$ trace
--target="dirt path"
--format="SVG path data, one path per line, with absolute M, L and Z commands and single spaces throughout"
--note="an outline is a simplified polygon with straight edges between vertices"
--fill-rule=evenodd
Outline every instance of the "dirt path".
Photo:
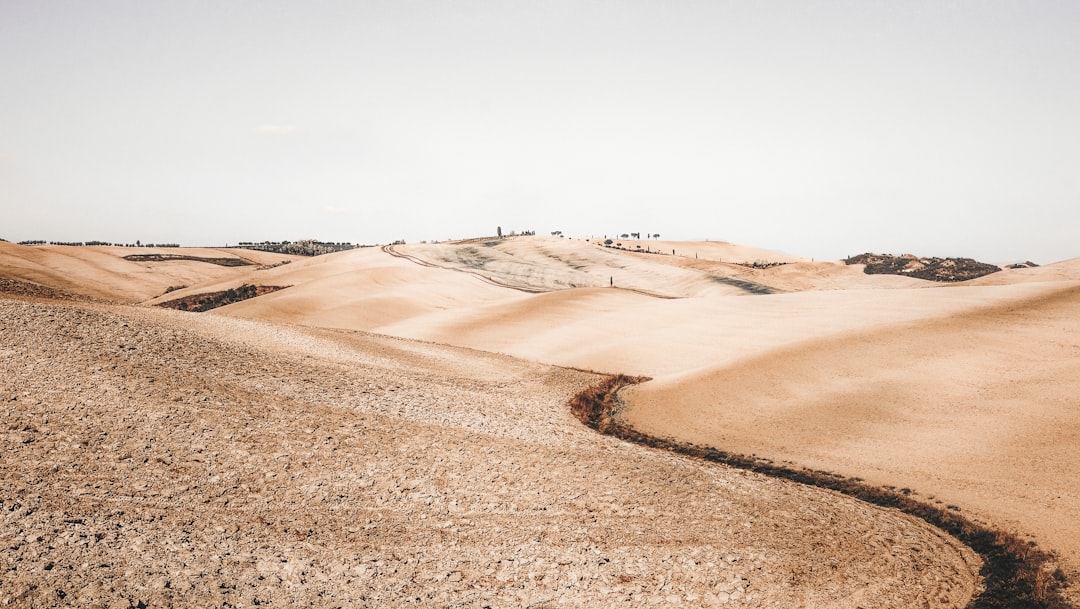
M 594 376 L 482 353 L 361 334 L 297 329 L 214 316 L 94 305 L 46 304 L 0 299 L 0 406 L 5 410 L 0 440 L 0 599 L 10 606 L 340 606 L 581 607 L 638 606 L 857 607 L 961 607 L 975 590 L 976 558 L 938 531 L 903 515 L 824 492 L 676 457 L 596 435 L 571 417 L 565 402 Z

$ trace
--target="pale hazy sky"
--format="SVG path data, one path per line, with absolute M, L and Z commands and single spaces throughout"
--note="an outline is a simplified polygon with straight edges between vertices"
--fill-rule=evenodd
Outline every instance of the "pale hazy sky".
M 580 236 L 633 231 L 683 239 L 721 239 L 825 259 L 872 251 L 1049 262 L 1080 254 L 1080 1 L 605 2 L 219 1 L 196 2 L 0 0 L 0 238 L 169 242 L 198 245 L 305 238 L 368 243 L 491 235 L 496 227 Z

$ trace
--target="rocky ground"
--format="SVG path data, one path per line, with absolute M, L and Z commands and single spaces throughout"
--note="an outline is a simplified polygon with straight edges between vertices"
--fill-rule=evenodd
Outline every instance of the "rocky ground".
M 530 607 L 692 606 L 801 607 L 963 607 L 977 588 L 978 557 L 938 531 L 908 517 L 819 490 L 701 463 L 598 435 L 571 417 L 565 403 L 596 376 L 477 352 L 361 334 L 286 327 L 176 311 L 0 298 L 0 603 L 13 607 Z

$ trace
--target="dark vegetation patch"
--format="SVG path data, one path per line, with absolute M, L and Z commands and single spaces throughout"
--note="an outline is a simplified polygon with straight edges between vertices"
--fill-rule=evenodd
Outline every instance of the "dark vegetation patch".
M 366 245 L 361 245 L 345 242 L 326 242 L 310 239 L 305 240 L 273 242 L 269 241 L 257 242 L 242 242 L 238 244 L 239 248 L 276 253 L 306 256 L 315 256 L 363 247 L 374 247 Z
M 85 297 L 78 296 L 69 292 L 41 285 L 35 283 L 0 277 L 0 293 L 24 297 L 71 301 L 80 300 L 91 300 Z
M 475 247 L 471 246 L 455 249 L 456 261 L 461 264 L 469 268 L 476 270 L 486 270 L 487 265 L 496 261 L 496 257 L 486 253 Z
M 115 243 L 97 240 L 68 242 L 37 240 L 25 240 L 18 243 L 20 245 L 32 246 L 37 245 L 51 245 L 77 247 L 108 246 L 122 247 L 169 248 L 178 248 L 181 246 L 177 243 L 143 244 L 138 241 L 132 244 Z
M 865 264 L 864 274 L 891 274 L 909 276 L 926 280 L 942 282 L 954 282 L 965 281 L 997 272 L 1001 270 L 998 266 L 976 261 L 970 258 L 922 258 L 907 254 L 900 256 L 884 254 L 865 253 L 845 259 L 845 264 Z
M 245 284 L 240 287 L 222 291 L 186 296 L 159 304 L 156 306 L 194 312 L 204 312 L 216 308 L 253 298 L 282 289 L 287 286 L 258 286 Z
M 721 276 L 712 276 L 713 281 L 741 289 L 749 293 L 757 295 L 766 295 L 780 293 L 777 289 L 766 285 L 750 281 Z
M 617 414 L 621 406 L 617 393 L 622 387 L 646 381 L 646 377 L 614 375 L 581 392 L 570 401 L 571 412 L 587 426 L 602 433 L 635 443 L 807 485 L 832 490 L 878 506 L 896 509 L 919 518 L 955 537 L 980 555 L 984 563 L 981 573 L 985 590 L 969 603 L 968 609 L 1074 609 L 1060 593 L 1068 585 L 1063 571 L 1056 567 L 1053 555 L 1040 549 L 1034 544 L 1009 533 L 994 530 L 965 518 L 955 506 L 937 507 L 912 498 L 910 489 L 872 486 L 856 478 L 849 478 L 829 472 L 782 466 L 761 458 L 736 454 L 698 445 L 650 436 L 618 421 Z
M 208 263 L 228 267 L 251 266 L 253 263 L 242 259 L 230 257 L 201 257 L 178 254 L 135 254 L 124 256 L 123 259 L 135 262 L 158 262 L 187 260 Z
M 734 262 L 733 264 L 750 268 L 762 270 L 790 264 L 786 262 L 757 260 L 752 262 Z

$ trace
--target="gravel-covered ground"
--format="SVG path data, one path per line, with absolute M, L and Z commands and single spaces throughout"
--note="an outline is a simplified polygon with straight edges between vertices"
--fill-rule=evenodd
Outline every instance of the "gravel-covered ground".
M 278 326 L 200 314 L 115 306 L 0 299 L 0 605 L 16 607 L 524 607 L 696 606 L 809 607 L 963 607 L 977 587 L 978 558 L 921 521 L 822 491 L 685 459 L 595 434 L 570 417 L 566 401 L 597 377 L 483 353 L 369 335 Z

